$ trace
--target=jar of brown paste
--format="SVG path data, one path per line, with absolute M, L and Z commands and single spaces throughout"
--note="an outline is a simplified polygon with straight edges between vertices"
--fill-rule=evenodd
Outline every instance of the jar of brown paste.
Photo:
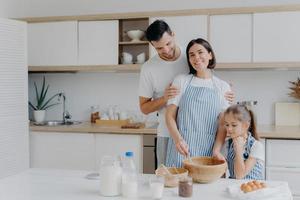
M 179 181 L 178 192 L 179 196 L 184 197 L 191 197 L 193 192 L 193 181 L 191 177 L 184 177 L 186 178 L 181 178 Z

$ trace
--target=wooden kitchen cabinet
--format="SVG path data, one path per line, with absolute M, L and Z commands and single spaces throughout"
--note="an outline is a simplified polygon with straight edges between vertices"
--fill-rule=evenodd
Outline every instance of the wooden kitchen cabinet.
M 95 170 L 95 140 L 93 134 L 83 133 L 44 132 L 43 132 L 30 132 L 30 168 L 51 168 L 62 169 L 85 170 Z
M 139 40 L 141 41 L 133 41 L 128 37 L 127 32 L 131 30 L 140 30 L 145 32 L 147 28 L 149 23 L 149 19 L 147 18 L 137 18 L 133 19 L 120 19 L 119 22 L 119 63 L 120 65 L 124 65 L 122 62 L 122 53 L 125 52 L 131 54 L 133 57 L 132 64 L 138 64 L 137 61 L 137 55 L 142 54 L 140 53 L 145 53 L 145 60 L 146 62 L 149 58 L 149 44 L 145 36 L 144 36 Z
M 78 46 L 79 44 L 78 53 L 78 65 L 118 65 L 118 36 L 119 38 L 118 31 L 119 26 L 118 24 L 118 20 L 109 20 L 105 21 L 78 21 L 78 41 L 79 39 Z
M 132 151 L 134 154 L 134 161 L 138 172 L 142 173 L 143 165 L 142 161 L 143 159 L 142 155 L 143 141 L 142 135 L 136 135 L 120 134 L 98 133 L 100 134 L 95 134 L 96 142 L 95 141 L 96 147 L 96 166 L 99 166 L 102 157 L 106 155 L 117 156 L 124 156 L 126 151 Z
M 202 38 L 207 39 L 207 16 L 205 15 L 194 15 L 192 16 L 183 16 L 153 17 L 148 20 L 150 24 L 156 20 L 161 19 L 167 22 L 171 29 L 175 34 L 175 39 L 177 43 L 181 46 L 184 54 L 188 43 L 190 40 L 201 37 Z M 151 45 L 150 56 L 151 57 L 156 54 L 155 50 Z
M 300 140 L 288 140 L 266 139 L 266 179 L 269 180 L 287 181 L 288 182 L 292 192 L 292 194 L 299 197 L 300 195 L 300 187 L 299 183 L 300 175 L 300 160 L 299 156 L 300 148 Z
M 300 61 L 299 53 L 300 51 L 300 19 L 300 11 L 296 12 L 284 12 L 264 13 L 260 13 L 254 14 L 253 34 L 254 40 L 253 46 L 254 50 L 254 62 L 293 62 Z
M 77 37 L 77 21 L 67 21 L 65 22 L 56 22 L 38 23 L 28 24 L 28 64 L 31 66 L 50 66 L 73 65 L 77 65 L 77 50 L 78 46 Z
M 233 15 L 214 15 L 210 16 L 210 42 L 214 50 L 216 57 L 217 63 L 251 62 L 252 58 L 252 14 L 235 14 Z

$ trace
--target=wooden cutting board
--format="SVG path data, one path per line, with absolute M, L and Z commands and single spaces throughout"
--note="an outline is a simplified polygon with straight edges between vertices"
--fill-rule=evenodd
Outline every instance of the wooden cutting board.
M 129 124 L 122 125 L 121 128 L 124 129 L 136 129 L 145 128 L 145 124 L 143 123 L 127 123 Z

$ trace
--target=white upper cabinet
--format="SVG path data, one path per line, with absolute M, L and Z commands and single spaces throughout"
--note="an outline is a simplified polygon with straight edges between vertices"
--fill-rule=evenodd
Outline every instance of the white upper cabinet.
M 91 65 L 108 64 L 112 65 L 114 64 L 118 64 L 118 20 L 111 20 L 109 21 L 83 21 L 79 22 L 79 26 L 78 30 L 79 34 L 79 59 L 78 61 L 79 65 Z
M 235 14 L 233 15 L 216 15 L 210 17 L 210 41 L 216 55 L 217 63 L 236 62 L 251 62 L 252 52 L 252 14 Z
M 29 57 L 28 62 L 30 66 L 53 65 L 77 65 L 77 48 L 78 50 L 77 41 L 77 21 L 70 21 L 68 22 L 61 22 L 39 23 L 32 23 L 28 25 L 28 55 Z
M 168 17 L 164 17 L 150 18 L 150 24 L 156 20 L 161 19 L 168 23 L 171 29 L 175 34 L 175 39 L 177 43 L 181 46 L 185 54 L 185 51 L 186 47 L 190 40 L 197 38 L 200 38 L 207 39 L 207 16 L 205 15 L 195 15 L 193 16 L 182 16 Z M 151 47 L 150 55 L 152 56 L 156 53 L 155 49 Z
M 276 13 L 262 13 L 254 14 L 254 62 L 268 62 L 270 61 L 277 62 L 300 61 L 300 55 L 299 57 L 300 47 L 300 12 L 280 12 Z

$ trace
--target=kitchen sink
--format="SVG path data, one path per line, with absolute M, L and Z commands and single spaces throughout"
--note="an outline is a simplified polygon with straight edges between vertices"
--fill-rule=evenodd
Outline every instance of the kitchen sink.
M 48 121 L 41 123 L 34 123 L 34 125 L 43 126 L 55 126 L 70 125 L 76 125 L 81 123 L 83 122 L 77 121 L 67 121 L 65 122 L 57 120 L 53 120 L 55 121 Z

